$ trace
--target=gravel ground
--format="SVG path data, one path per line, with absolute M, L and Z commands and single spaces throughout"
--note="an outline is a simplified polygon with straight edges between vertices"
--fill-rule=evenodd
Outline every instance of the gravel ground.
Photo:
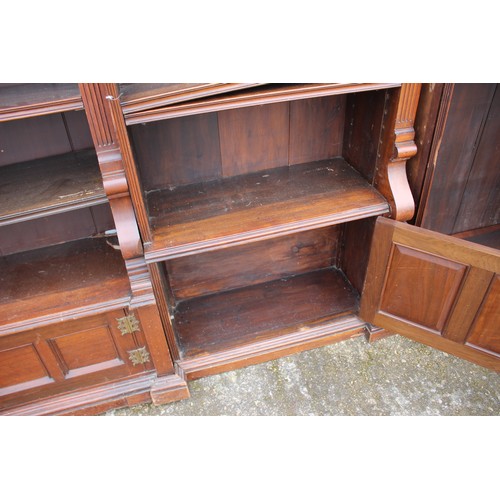
M 106 416 L 286 416 L 299 415 L 322 416 L 380 416 L 384 415 L 405 416 L 463 416 L 500 415 L 500 374 L 399 336 L 392 336 L 370 344 L 360 337 L 276 360 L 190 382 L 191 399 L 158 406 L 144 404 L 122 409 L 107 411 Z

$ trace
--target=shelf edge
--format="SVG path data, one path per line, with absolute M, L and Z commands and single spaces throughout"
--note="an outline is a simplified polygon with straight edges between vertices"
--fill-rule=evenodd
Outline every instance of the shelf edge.
M 176 361 L 176 367 L 180 375 L 185 379 L 190 380 L 217 373 L 264 361 L 343 340 L 356 336 L 362 335 L 365 329 L 366 323 L 352 313 L 340 316 L 325 324 L 304 328 L 303 326 L 296 330 L 284 335 L 252 343 L 236 348 Z
M 390 212 L 388 202 L 378 204 L 363 208 L 362 212 L 358 209 L 352 210 L 337 214 L 319 217 L 298 222 L 292 222 L 275 226 L 271 228 L 265 228 L 234 235 L 216 238 L 211 240 L 158 249 L 148 249 L 147 244 L 145 247 L 145 258 L 147 263 L 153 263 L 171 259 L 244 244 L 282 236 L 307 230 L 315 229 L 369 217 L 383 215 Z

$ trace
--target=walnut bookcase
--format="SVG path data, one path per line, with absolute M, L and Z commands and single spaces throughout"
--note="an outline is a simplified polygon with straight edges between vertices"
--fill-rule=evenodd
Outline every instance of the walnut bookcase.
M 204 84 L 29 84 L 0 86 L 0 285 L 0 411 L 5 414 L 91 413 L 144 401 L 162 403 L 189 396 L 186 381 L 364 334 L 375 340 L 393 331 L 496 370 L 500 368 L 499 336 L 494 328 L 499 294 L 500 252 L 406 224 L 415 214 L 405 163 L 417 153 L 413 126 L 422 85 L 416 84 Z M 422 182 L 428 144 L 424 144 L 409 180 Z M 423 131 L 438 130 L 446 110 L 446 102 L 432 127 L 422 117 L 419 123 Z M 429 108 L 426 96 L 420 112 Z
M 164 337 L 148 273 L 142 258 L 142 246 L 132 210 L 124 173 L 116 154 L 111 170 L 106 162 L 113 136 L 107 136 L 107 149 L 103 156 L 102 138 L 96 130 L 102 131 L 106 115 L 92 116 L 92 106 L 99 105 L 91 86 L 72 84 L 3 84 L 0 90 L 0 414 L 92 413 L 104 408 L 144 400 L 167 401 L 188 395 L 186 385 L 175 373 Z

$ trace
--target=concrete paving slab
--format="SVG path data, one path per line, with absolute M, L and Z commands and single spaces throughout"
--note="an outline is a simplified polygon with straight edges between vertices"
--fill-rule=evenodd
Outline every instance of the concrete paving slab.
M 392 415 L 396 416 L 481 415 L 500 415 L 500 374 L 399 336 L 391 336 L 372 344 L 360 337 L 276 360 L 190 382 L 191 399 L 158 406 L 148 404 L 108 411 L 103 415 L 112 416 L 286 416 L 299 415 L 322 416 L 371 416 Z

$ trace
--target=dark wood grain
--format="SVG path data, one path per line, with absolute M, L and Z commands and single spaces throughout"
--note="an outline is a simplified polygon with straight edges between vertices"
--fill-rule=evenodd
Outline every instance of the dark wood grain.
M 496 84 L 455 84 L 441 137 L 437 138 L 439 142 L 439 148 L 436 148 L 435 157 L 430 159 L 431 163 L 429 167 L 433 173 L 432 178 L 426 180 L 428 193 L 420 209 L 422 216 L 419 222 L 422 227 L 447 234 L 462 231 L 459 227 L 455 230 L 455 224 L 477 149 L 477 142 L 481 135 L 492 100 Z M 480 203 L 475 190 L 475 196 L 474 203 Z
M 147 260 L 154 261 L 220 247 L 272 237 L 376 215 L 388 212 L 388 206 L 383 197 L 363 180 L 342 158 L 287 167 L 189 186 L 182 186 L 177 189 L 151 193 L 148 199 L 154 234 L 153 245 L 145 250 Z
M 343 151 L 344 158 L 354 167 L 371 183 L 373 182 L 382 126 L 387 94 L 385 90 L 381 91 L 348 95 L 346 102 L 346 109 Z
M 102 307 L 107 307 L 127 304 L 130 296 L 130 288 L 124 264 L 119 252 L 113 249 L 102 240 L 81 240 L 79 241 L 33 251 L 1 257 L 0 270 L 0 334 L 17 331 L 30 325 L 63 318 L 80 309 L 85 310 L 94 308 L 96 312 Z
M 240 345 L 275 335 L 282 329 L 292 326 L 303 327 L 320 319 L 353 312 L 357 307 L 357 295 L 341 272 L 331 269 L 327 269 L 227 292 L 189 300 L 179 303 L 175 316 L 175 325 L 184 358 L 231 348 Z
M 290 102 L 290 128 L 289 165 L 297 164 L 315 161 L 341 156 L 343 140 L 346 96 L 342 95 L 296 101 Z
M 73 151 L 79 151 L 85 149 L 93 148 L 94 147 L 88 122 L 84 110 L 80 111 L 63 113 L 62 116 L 65 123 L 69 139 L 71 143 Z
M 22 84 L 14 84 L 0 87 L 0 121 L 10 120 L 59 112 L 63 111 L 83 109 L 83 105 L 77 83 L 26 83 Z
M 289 126 L 290 119 L 288 103 L 280 103 L 265 106 L 237 109 L 220 112 L 218 114 L 222 168 L 222 175 L 226 177 L 268 169 L 288 164 Z
M 221 162 L 218 127 L 216 113 L 198 116 L 181 118 L 176 120 L 171 120 L 130 127 L 130 133 L 141 175 L 141 179 L 145 190 L 163 189 L 168 187 L 205 181 L 221 177 Z
M 452 307 L 455 303 L 459 289 L 467 269 L 465 265 L 411 248 L 395 244 L 392 249 L 391 259 L 388 264 L 389 271 L 386 276 L 386 281 L 382 292 L 382 300 L 380 308 L 385 313 L 404 320 L 424 326 L 436 332 L 442 332 L 446 320 L 449 316 Z
M 69 153 L 53 157 L 16 164 L 2 168 L 0 180 L 0 225 L 23 221 L 71 210 L 104 203 L 108 201 L 105 194 L 95 152 L 91 149 L 77 153 Z
M 283 237 L 186 257 L 169 260 L 165 263 L 170 284 L 177 300 L 183 300 L 194 297 L 257 284 L 336 265 L 337 249 L 339 244 L 340 228 L 335 226 L 326 228 L 303 232 Z
M 497 84 L 495 92 L 481 135 L 460 204 L 453 229 L 453 233 L 500 224 L 500 91 Z

